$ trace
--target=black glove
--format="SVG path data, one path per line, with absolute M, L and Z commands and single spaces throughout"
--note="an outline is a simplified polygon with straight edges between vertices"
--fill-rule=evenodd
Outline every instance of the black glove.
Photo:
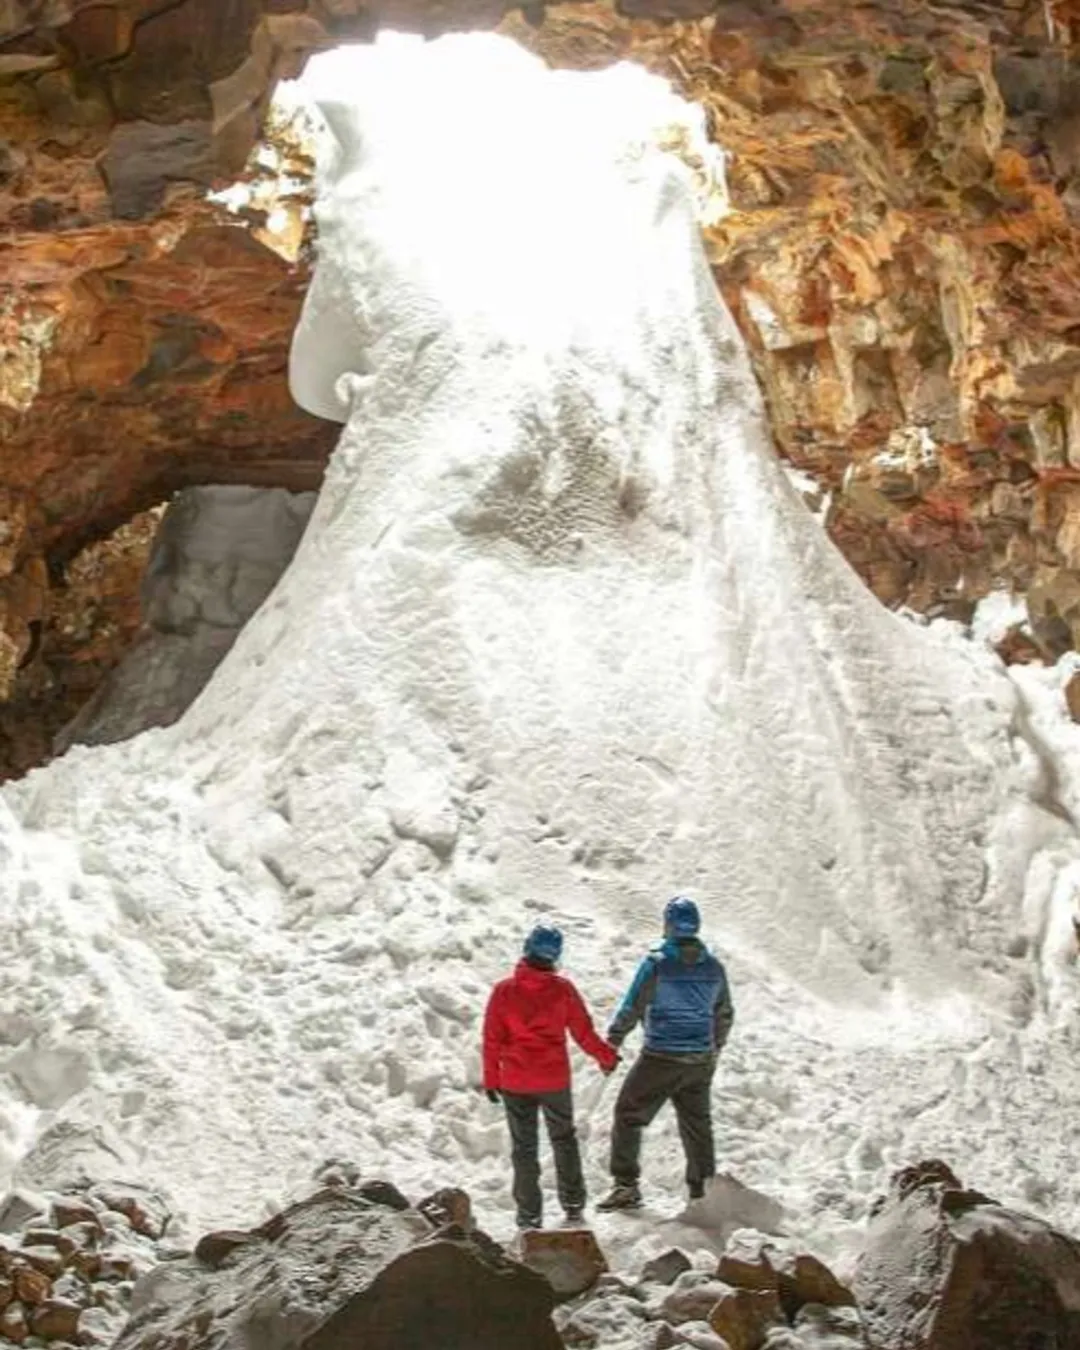
M 605 1077 L 612 1075 L 616 1069 L 622 1062 L 623 1058 L 621 1054 L 617 1054 L 614 1062 L 607 1066 L 601 1066 L 601 1071 Z
M 488 1100 L 493 1104 L 499 1104 L 501 1100 L 499 1091 L 492 1089 L 485 1089 L 485 1094 Z

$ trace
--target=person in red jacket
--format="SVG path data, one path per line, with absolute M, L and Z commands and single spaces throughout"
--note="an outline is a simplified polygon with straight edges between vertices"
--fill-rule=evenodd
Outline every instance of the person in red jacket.
M 519 1229 L 539 1228 L 542 1223 L 538 1118 L 543 1113 L 554 1156 L 559 1200 L 570 1225 L 581 1222 L 587 1194 L 574 1122 L 567 1034 L 608 1073 L 619 1063 L 619 1054 L 596 1034 L 590 1014 L 573 983 L 555 972 L 564 944 L 559 929 L 539 924 L 526 939 L 523 956 L 512 976 L 499 982 L 492 991 L 485 1015 L 483 1037 L 484 1087 L 490 1101 L 504 1103 L 512 1141 L 513 1191 Z

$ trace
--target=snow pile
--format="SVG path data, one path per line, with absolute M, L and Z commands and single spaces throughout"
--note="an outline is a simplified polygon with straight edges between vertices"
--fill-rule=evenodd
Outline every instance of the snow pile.
M 489 984 L 515 959 L 521 933 L 542 913 L 566 928 L 569 971 L 606 1018 L 673 889 L 696 893 L 733 977 L 739 1018 L 716 1093 L 721 1154 L 739 1180 L 783 1202 L 793 1227 L 839 1244 L 890 1167 L 927 1151 L 951 1159 L 973 1182 L 1080 1227 L 1080 1189 L 1060 1125 L 1079 1085 L 1068 1031 L 1045 1027 L 1030 954 L 1047 906 L 1030 890 L 1033 857 L 1048 895 L 1078 856 L 1063 780 L 1050 781 L 1027 701 L 990 654 L 937 628 L 918 629 L 881 609 L 832 548 L 777 464 L 745 353 L 699 250 L 694 204 L 721 202 L 720 162 L 703 150 L 700 116 L 639 70 L 555 75 L 502 39 L 470 36 L 426 44 L 400 39 L 314 58 L 309 76 L 327 126 L 317 208 L 323 252 L 293 348 L 292 386 L 300 403 L 346 423 L 310 527 L 289 570 L 182 722 L 119 747 L 74 751 L 0 797 L 0 897 L 7 917 L 0 1005 L 6 1153 L 17 1155 L 36 1116 L 109 1121 L 200 1223 L 232 1223 L 336 1153 L 419 1193 L 449 1180 L 469 1186 L 494 1230 L 507 1221 L 505 1125 L 477 1093 L 479 1020 Z M 611 1091 L 583 1077 L 581 1103 L 592 1183 L 600 1185 Z M 678 1195 L 681 1171 L 670 1123 L 654 1131 L 648 1156 L 653 1193 Z
M 1023 598 L 1004 590 L 998 590 L 990 593 L 977 603 L 970 627 L 970 633 L 973 640 L 991 646 L 1002 641 L 1013 627 L 1027 627 L 1028 619 L 1026 604 Z

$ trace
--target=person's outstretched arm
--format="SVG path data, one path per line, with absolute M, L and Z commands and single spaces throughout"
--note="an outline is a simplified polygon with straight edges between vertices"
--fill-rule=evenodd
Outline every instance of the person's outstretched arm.
M 725 971 L 723 982 L 714 1010 L 713 1042 L 716 1054 L 722 1050 L 730 1034 L 734 1018 L 734 1011 L 729 984 Z
M 607 1039 L 612 1045 L 619 1047 L 627 1036 L 643 1018 L 655 994 L 656 982 L 656 963 L 648 956 L 640 965 L 628 991 L 608 1028 Z
M 505 1042 L 505 1023 L 502 1011 L 500 991 L 497 986 L 490 996 L 485 1013 L 483 1028 L 483 1086 L 486 1091 L 491 1092 L 501 1090 L 501 1066 L 502 1048 Z
M 590 1014 L 579 992 L 571 982 L 567 980 L 568 997 L 567 1026 L 572 1037 L 585 1053 L 592 1057 L 605 1072 L 610 1072 L 618 1062 L 619 1058 L 617 1051 L 597 1034 Z

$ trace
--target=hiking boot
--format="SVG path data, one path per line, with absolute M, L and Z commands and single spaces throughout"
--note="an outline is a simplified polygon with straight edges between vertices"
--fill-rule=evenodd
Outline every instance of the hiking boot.
M 705 1194 L 705 1186 L 703 1182 L 689 1183 L 689 1199 L 691 1202 L 703 1199 Z
M 583 1207 L 570 1207 L 565 1210 L 564 1226 L 570 1228 L 574 1228 L 582 1226 L 584 1221 L 584 1212 Z
M 530 1216 L 518 1216 L 516 1223 L 518 1230 L 522 1232 L 533 1230 L 540 1230 L 542 1227 L 541 1219 Z
M 641 1208 L 643 1203 L 639 1186 L 635 1183 L 616 1183 L 611 1191 L 596 1207 L 598 1211 L 607 1212 L 633 1210 Z

